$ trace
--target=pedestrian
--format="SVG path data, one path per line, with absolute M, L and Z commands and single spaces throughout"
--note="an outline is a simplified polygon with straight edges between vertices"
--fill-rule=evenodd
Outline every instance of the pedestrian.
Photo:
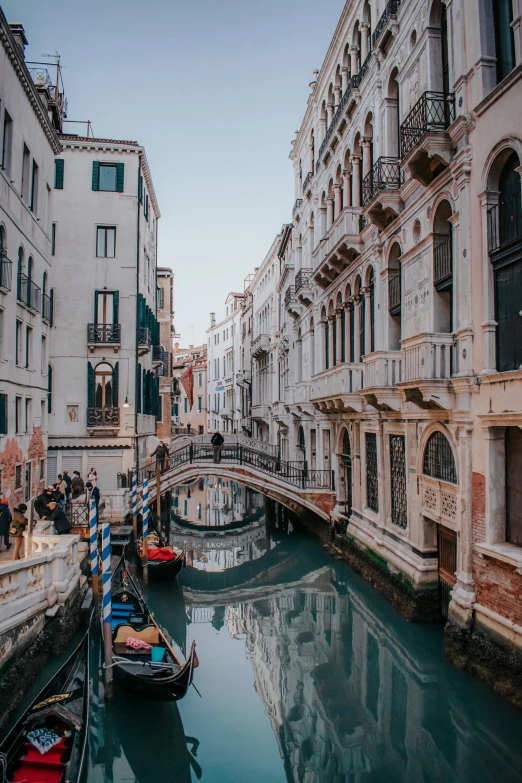
M 191 433 L 191 424 L 189 423 L 187 423 L 187 433 L 190 437 Z
M 53 522 L 56 534 L 59 535 L 68 533 L 71 528 L 71 524 L 64 510 L 54 501 L 49 504 L 50 512 L 48 519 Z
M 85 487 L 83 479 L 82 479 L 79 471 L 73 471 L 73 476 L 71 484 L 72 492 L 72 498 L 76 499 L 85 492 Z
M 12 520 L 12 516 L 7 498 L 2 498 L 0 501 L 0 548 L 3 540 L 7 550 L 11 547 L 11 543 L 9 541 L 9 536 Z
M 91 482 L 94 487 L 95 485 L 96 487 L 98 478 L 96 469 L 92 466 L 91 470 L 88 475 L 88 481 L 90 481 Z
M 221 449 L 224 442 L 224 439 L 218 429 L 214 434 L 211 439 L 211 444 L 213 445 L 214 457 L 214 463 L 220 463 L 221 459 Z
M 54 486 L 59 494 L 60 496 L 60 501 L 64 501 L 66 496 L 66 492 L 67 486 L 62 474 L 58 474 L 58 479 Z
M 41 519 L 46 518 L 50 512 L 49 511 L 49 503 L 55 499 L 54 494 L 56 489 L 52 486 L 47 486 L 40 495 L 38 495 L 34 503 L 34 509 Z
M 23 534 L 28 525 L 28 518 L 24 515 L 27 510 L 27 504 L 22 503 L 13 509 L 13 517 L 10 530 L 11 535 L 14 537 L 14 549 L 12 559 L 14 561 L 20 559 L 20 551 L 23 541 Z
M 63 479 L 67 485 L 65 495 L 66 503 L 69 503 L 70 499 L 71 491 L 71 486 L 72 482 L 67 470 L 63 470 Z
M 165 441 L 160 441 L 154 452 L 152 453 L 152 457 L 156 456 L 156 461 L 160 466 L 160 472 L 163 472 L 165 464 L 165 461 L 169 453 L 168 448 L 164 442 Z
M 87 494 L 87 504 L 90 505 L 91 498 L 94 498 L 97 512 L 98 514 L 98 509 L 100 497 L 100 491 L 97 486 L 92 484 L 89 480 L 86 484 Z

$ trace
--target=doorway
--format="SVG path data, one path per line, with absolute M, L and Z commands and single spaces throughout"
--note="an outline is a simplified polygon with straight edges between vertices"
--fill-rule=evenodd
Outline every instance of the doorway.
M 438 549 L 438 576 L 440 612 L 442 618 L 447 620 L 448 612 L 448 608 L 451 598 L 451 591 L 456 582 L 457 558 L 457 537 L 456 532 L 439 524 L 437 527 Z

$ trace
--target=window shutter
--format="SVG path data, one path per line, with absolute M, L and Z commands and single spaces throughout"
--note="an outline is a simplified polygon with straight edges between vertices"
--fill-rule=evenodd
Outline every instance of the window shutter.
M 92 362 L 88 362 L 87 373 L 87 407 L 91 408 L 95 407 L 95 400 L 94 377 L 94 369 L 91 363 Z
M 112 403 L 114 408 L 118 408 L 119 386 L 119 362 L 116 362 L 112 373 Z
M 115 291 L 113 294 L 113 323 L 118 325 L 119 321 L 119 291 Z
M 95 290 L 94 295 L 94 323 L 97 324 L 98 322 L 98 296 L 99 292 Z
M 55 189 L 63 189 L 64 185 L 64 159 L 55 159 L 55 181 L 54 185 Z
M 147 221 L 148 223 L 149 217 L 149 198 L 147 194 L 145 196 L 145 218 Z
M 116 189 L 116 191 L 121 193 L 124 192 L 124 163 L 117 163 Z
M 92 191 L 99 191 L 99 162 L 93 160 L 92 173 Z
M 138 199 L 140 204 L 142 204 L 143 200 L 143 178 L 140 173 L 138 179 Z
M 136 367 L 136 375 L 135 382 L 136 386 L 135 390 L 136 406 L 137 413 L 141 413 L 142 405 L 142 400 L 141 377 L 141 365 L 138 363 Z
M 0 434 L 4 435 L 8 433 L 7 420 L 7 399 L 8 399 L 6 394 L 0 394 Z

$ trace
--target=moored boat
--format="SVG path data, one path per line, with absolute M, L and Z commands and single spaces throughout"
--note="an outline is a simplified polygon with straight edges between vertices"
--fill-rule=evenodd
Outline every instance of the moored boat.
M 183 549 L 177 553 L 172 546 L 166 546 L 164 540 L 156 533 L 154 532 L 149 535 L 148 544 L 148 556 L 147 560 L 148 572 L 151 579 L 162 581 L 172 580 L 176 578 L 181 569 L 185 564 L 185 552 Z M 142 538 L 136 542 L 136 549 L 138 557 L 142 566 L 144 565 L 144 560 L 142 552 Z
M 82 778 L 85 764 L 89 703 L 89 632 L 87 632 L 75 651 L 39 694 L 0 745 L 0 779 L 15 783 L 78 783 Z

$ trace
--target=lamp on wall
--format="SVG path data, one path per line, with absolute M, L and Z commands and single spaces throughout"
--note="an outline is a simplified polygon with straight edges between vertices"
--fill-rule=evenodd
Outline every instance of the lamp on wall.
M 131 407 L 131 403 L 128 401 L 128 397 L 126 394 L 125 400 L 123 404 L 124 409 L 125 408 L 127 408 Z

